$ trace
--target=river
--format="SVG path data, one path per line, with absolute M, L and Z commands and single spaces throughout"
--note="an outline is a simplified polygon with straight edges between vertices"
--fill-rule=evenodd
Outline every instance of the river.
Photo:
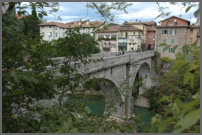
M 140 106 L 135 106 L 134 108 L 134 112 L 136 116 L 140 116 L 143 121 L 144 125 L 139 128 L 138 131 L 138 132 L 143 133 L 144 131 L 149 129 L 150 127 L 151 118 L 154 116 L 152 112 L 149 108 L 139 107 Z M 88 101 L 87 105 L 90 109 L 93 114 L 99 115 L 103 115 L 105 107 L 104 98 L 102 97 L 88 97 L 87 101 Z M 81 97 L 77 97 L 75 98 L 79 98 Z

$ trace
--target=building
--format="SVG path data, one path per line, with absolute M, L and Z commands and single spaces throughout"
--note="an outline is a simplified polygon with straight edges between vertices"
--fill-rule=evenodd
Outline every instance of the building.
M 84 21 L 78 20 L 80 21 L 76 21 L 67 23 L 51 22 L 47 22 L 40 24 L 40 33 L 42 37 L 43 35 L 43 40 L 51 41 L 54 40 L 58 40 L 56 39 L 65 37 L 65 33 L 67 29 L 75 29 L 75 28 L 80 26 L 81 27 L 80 32 L 83 33 L 88 33 L 93 36 L 93 30 L 102 26 L 101 24 L 105 23 L 104 22 L 104 20 L 100 21 L 90 21 L 88 20 Z
M 196 41 L 198 37 L 197 38 L 197 34 L 199 31 L 199 27 L 194 26 L 190 26 L 190 21 L 174 16 L 173 16 L 161 21 L 159 26 L 156 26 L 156 38 L 155 42 L 157 49 L 157 50 L 161 55 L 161 57 L 166 57 L 171 59 L 175 59 L 176 58 L 175 54 L 180 51 L 181 51 L 182 46 L 186 44 L 190 44 Z M 167 51 L 163 51 L 163 48 L 165 47 L 159 46 L 163 43 L 165 43 L 170 46 Z M 177 46 L 176 50 L 172 49 L 172 48 L 176 46 Z
M 97 37 L 96 35 L 99 45 L 100 49 L 104 51 L 116 52 L 121 51 L 137 51 L 139 48 L 139 51 L 142 43 L 141 35 L 142 36 L 144 31 L 131 25 L 127 25 L 125 24 L 121 25 L 115 24 L 110 24 L 108 28 L 107 29 L 103 29 L 97 32 L 96 33 Z
M 118 51 L 136 51 L 141 49 L 141 46 L 144 41 L 142 38 L 143 34 L 143 30 L 140 29 L 131 25 L 127 24 L 123 24 L 120 29 L 118 36 Z
M 98 42 L 98 46 L 102 52 L 103 51 L 118 52 L 118 34 L 120 30 L 121 26 L 117 24 L 110 24 L 107 29 L 102 29 L 96 32 L 96 38 L 95 38 Z
M 198 40 L 199 42 L 200 40 L 200 26 L 194 25 L 192 25 L 188 27 L 186 37 L 186 44 L 193 44 L 194 42 Z M 200 47 L 200 42 L 197 43 L 198 47 Z
M 137 28 L 138 28 L 143 31 L 143 35 L 141 37 L 142 40 L 141 45 L 141 50 L 143 51 L 147 50 L 151 50 L 154 49 L 155 43 L 155 37 L 156 31 L 155 26 L 156 28 L 156 22 L 152 21 L 150 22 L 126 22 L 123 24 L 131 25 Z
M 156 26 L 156 22 L 125 22 L 123 25 L 113 24 L 110 25 L 108 29 L 103 30 L 96 32 L 97 36 L 96 40 L 97 39 L 98 40 L 100 49 L 106 51 L 116 52 L 119 51 L 142 51 L 154 49 L 155 41 L 155 35 L 156 31 L 155 26 Z M 115 46 L 116 43 L 116 48 Z

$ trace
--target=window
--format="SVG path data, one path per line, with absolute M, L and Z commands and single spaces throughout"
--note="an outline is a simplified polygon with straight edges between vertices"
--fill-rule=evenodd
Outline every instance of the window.
M 171 39 L 171 44 L 174 44 L 174 39 Z
M 41 36 L 43 36 L 44 38 L 45 33 L 43 32 L 42 31 Z
M 47 36 L 52 37 L 52 32 L 49 32 L 49 35 Z
M 190 34 L 193 34 L 193 29 L 190 29 Z
M 51 28 L 51 26 L 48 27 Z
M 131 43 L 128 44 L 131 45 Z
M 65 37 L 65 32 L 63 32 L 63 37 Z
M 57 26 L 55 29 L 57 30 Z
M 150 36 L 147 37 L 150 39 L 152 39 L 154 37 L 150 35 Z
M 178 30 L 170 30 L 170 35 L 176 35 L 177 31 Z
M 58 33 L 56 31 L 55 36 L 58 37 Z
M 169 53 L 173 52 L 172 51 L 172 48 L 169 48 Z
M 132 47 L 131 50 L 134 50 Z
M 168 34 L 168 30 L 162 30 L 162 34 Z
M 166 43 L 166 38 L 163 38 L 163 43 Z
M 190 38 L 189 42 L 192 43 L 192 38 Z

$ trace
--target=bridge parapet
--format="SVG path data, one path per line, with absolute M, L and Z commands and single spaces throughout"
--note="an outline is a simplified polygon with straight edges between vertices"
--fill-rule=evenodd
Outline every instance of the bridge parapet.
M 126 64 L 124 63 L 129 63 L 129 61 L 130 55 L 128 54 L 126 55 L 117 56 L 105 57 L 104 56 L 103 61 L 97 62 L 92 62 L 88 64 L 85 67 L 84 65 L 79 68 L 79 72 L 85 72 L 87 73 L 94 72 L 108 68 L 116 66 Z
M 130 55 L 130 62 L 131 64 L 137 62 L 138 60 L 148 58 L 154 56 L 154 51 L 146 51 L 146 52 L 132 53 Z
M 103 61 L 95 62 L 93 62 L 93 61 L 88 64 L 85 65 L 82 63 L 78 70 L 79 72 L 83 72 L 87 73 L 94 72 L 108 68 L 120 65 L 124 65 L 124 64 L 128 63 L 132 64 L 138 61 L 139 60 L 151 57 L 154 55 L 154 51 L 147 51 L 145 52 L 125 52 L 125 54 L 123 55 L 118 55 L 117 56 L 118 52 L 108 53 L 102 53 L 91 55 L 93 56 L 89 58 L 96 59 L 104 58 L 103 59 Z M 61 65 L 65 60 L 65 58 L 63 57 L 59 57 L 57 58 L 51 58 L 54 60 L 58 60 Z M 75 63 L 76 62 L 72 62 L 72 67 Z
M 85 67 L 84 65 L 79 68 L 79 72 L 87 72 L 85 73 L 94 72 L 100 70 L 106 69 L 107 68 L 114 67 L 119 65 L 123 65 L 127 63 L 133 63 L 138 61 L 139 60 L 151 57 L 154 55 L 154 51 L 146 51 L 148 52 L 131 53 L 131 52 L 127 54 L 123 55 L 114 56 L 108 57 L 103 57 L 103 61 L 97 62 L 92 62 L 88 64 Z

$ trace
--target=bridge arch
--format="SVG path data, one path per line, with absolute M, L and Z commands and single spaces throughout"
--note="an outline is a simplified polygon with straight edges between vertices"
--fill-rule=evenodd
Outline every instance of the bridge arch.
M 135 73 L 135 77 L 133 83 L 135 90 L 133 91 L 133 95 L 136 94 L 140 95 L 145 93 L 145 88 L 147 88 L 151 87 L 151 68 L 149 63 L 147 62 L 143 62 L 138 68 L 137 72 Z
M 84 85 L 85 88 L 89 89 L 93 89 L 100 92 L 104 97 L 105 101 L 105 113 L 109 112 L 113 114 L 112 115 L 118 116 L 121 112 L 122 114 L 121 104 L 123 100 L 122 99 L 121 93 L 120 93 L 118 88 L 114 82 L 113 81 L 106 78 L 99 78 L 91 77 L 89 80 L 88 79 Z

